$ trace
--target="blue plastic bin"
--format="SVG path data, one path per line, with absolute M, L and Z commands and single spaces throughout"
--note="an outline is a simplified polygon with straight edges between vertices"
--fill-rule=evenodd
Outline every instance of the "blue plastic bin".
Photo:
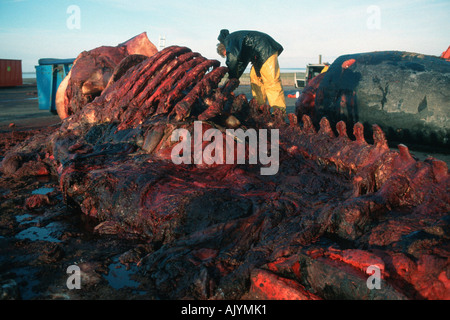
M 38 97 L 39 109 L 44 110 L 48 110 L 55 113 L 56 112 L 55 99 L 57 90 L 60 84 L 72 67 L 74 59 L 59 59 L 45 58 L 38 61 L 39 65 L 35 66 L 36 70 L 36 74 Z

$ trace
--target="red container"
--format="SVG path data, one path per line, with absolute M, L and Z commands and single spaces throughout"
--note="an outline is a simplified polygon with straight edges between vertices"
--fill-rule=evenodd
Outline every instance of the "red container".
M 14 60 L 0 59 L 0 87 L 18 86 L 23 84 L 22 77 L 22 67 L 21 60 Z

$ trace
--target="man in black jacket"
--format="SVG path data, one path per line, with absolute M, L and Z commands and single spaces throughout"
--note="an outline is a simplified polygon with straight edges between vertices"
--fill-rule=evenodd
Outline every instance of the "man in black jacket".
M 279 108 L 285 112 L 286 108 L 285 98 L 280 76 L 280 71 L 278 61 L 278 57 L 283 50 L 283 47 L 267 34 L 256 31 L 237 31 L 230 34 L 227 29 L 222 29 L 218 37 L 220 43 L 216 46 L 218 54 L 225 58 L 226 56 L 226 64 L 229 69 L 229 78 L 240 78 L 246 68 L 251 61 L 252 65 L 250 73 L 251 88 L 253 96 L 260 105 L 265 104 L 267 99 L 269 105 L 273 108 Z

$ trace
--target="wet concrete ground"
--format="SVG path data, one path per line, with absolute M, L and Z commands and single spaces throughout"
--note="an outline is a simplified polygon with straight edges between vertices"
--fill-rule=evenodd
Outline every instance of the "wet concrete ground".
M 54 125 L 60 123 L 59 117 L 48 110 L 40 110 L 38 103 L 38 96 L 36 84 L 36 80 L 24 79 L 24 85 L 10 88 L 0 88 L 0 132 L 16 130 L 24 130 Z M 14 124 L 14 127 L 10 127 L 10 124 Z

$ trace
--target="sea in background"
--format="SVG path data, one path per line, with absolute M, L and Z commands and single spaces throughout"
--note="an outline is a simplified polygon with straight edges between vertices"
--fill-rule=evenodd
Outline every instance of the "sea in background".
M 302 72 L 306 72 L 306 68 L 280 68 L 280 72 L 283 73 L 293 73 Z
M 31 79 L 36 78 L 36 72 L 23 72 L 22 74 L 22 78 L 25 79 Z

